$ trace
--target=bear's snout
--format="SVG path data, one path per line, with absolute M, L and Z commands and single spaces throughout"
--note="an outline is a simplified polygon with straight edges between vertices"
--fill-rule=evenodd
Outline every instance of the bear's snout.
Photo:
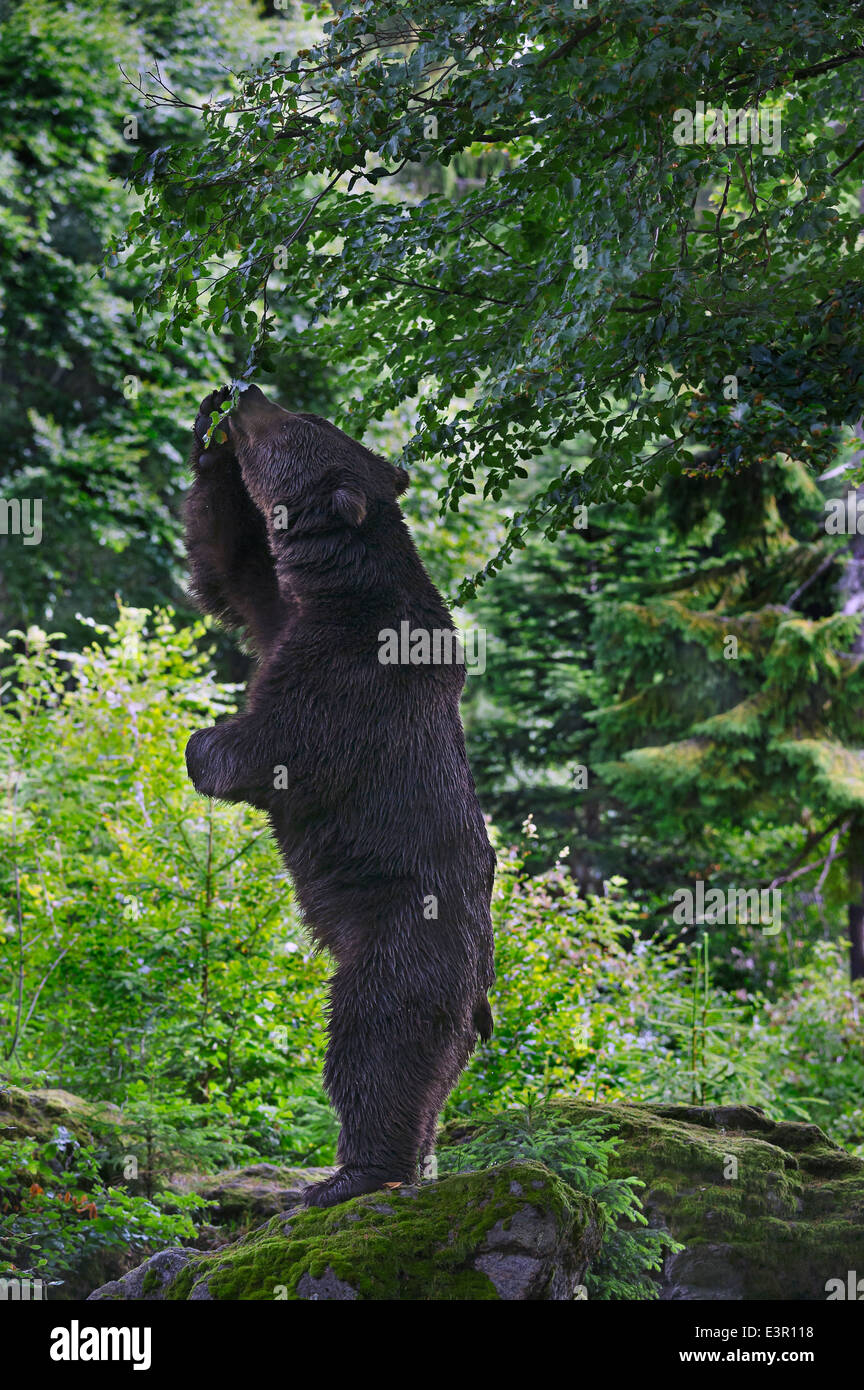
M 229 426 L 242 438 L 255 438 L 267 434 L 291 418 L 290 412 L 269 400 L 259 388 L 253 385 L 247 388 L 241 395 L 237 405 L 229 418 Z

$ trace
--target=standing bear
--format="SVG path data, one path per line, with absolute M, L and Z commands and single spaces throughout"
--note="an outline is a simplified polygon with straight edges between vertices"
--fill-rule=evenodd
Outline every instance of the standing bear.
M 243 713 L 192 735 L 185 751 L 189 775 L 198 793 L 227 801 L 245 801 L 267 813 L 311 935 L 333 958 L 324 1082 L 341 1123 L 337 1173 L 303 1192 L 306 1203 L 326 1207 L 390 1183 L 410 1182 L 433 1149 L 439 1112 L 477 1043 L 493 1031 L 487 993 L 494 977 L 490 902 L 495 862 L 469 768 L 458 706 L 465 675 L 462 663 L 390 664 L 380 659 L 384 631 L 453 635 L 452 618 L 420 562 L 397 500 L 409 477 L 319 417 L 284 410 L 251 386 L 222 424 L 217 443 L 203 446 L 213 411 L 225 404 L 227 389 L 205 398 L 196 421 L 186 532 L 192 587 L 202 607 L 232 627 L 244 629 L 258 659 Z

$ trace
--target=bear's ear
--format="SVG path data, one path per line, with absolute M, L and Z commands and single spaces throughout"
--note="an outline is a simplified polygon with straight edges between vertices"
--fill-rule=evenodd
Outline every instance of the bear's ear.
M 409 474 L 402 467 L 394 467 L 395 481 L 395 495 L 398 497 L 408 488 L 410 480 Z
M 334 491 L 330 500 L 330 504 L 335 514 L 348 525 L 357 527 L 362 524 L 367 512 L 367 501 L 362 492 L 354 488 L 342 487 Z

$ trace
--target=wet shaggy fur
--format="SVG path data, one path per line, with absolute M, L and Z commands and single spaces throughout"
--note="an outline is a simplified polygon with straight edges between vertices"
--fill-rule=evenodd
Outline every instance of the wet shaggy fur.
M 192 458 L 195 479 L 187 506 L 187 546 L 193 588 L 203 608 L 247 633 L 259 659 L 243 713 L 191 736 L 186 752 L 188 772 L 198 792 L 227 801 L 245 801 L 267 812 L 310 932 L 334 958 L 324 1082 L 341 1122 L 337 1175 L 303 1194 L 313 1204 L 328 1205 L 390 1182 L 409 1182 L 432 1149 L 439 1112 L 478 1041 L 492 1034 L 487 992 L 494 977 L 489 904 L 495 863 L 469 769 L 458 707 L 465 672 L 461 665 L 387 665 L 378 661 L 381 629 L 453 629 L 450 615 L 422 566 L 396 500 L 408 477 L 319 417 L 282 411 L 253 386 L 225 422 L 227 442 L 202 448 L 210 413 L 225 397 L 218 391 L 201 403 Z

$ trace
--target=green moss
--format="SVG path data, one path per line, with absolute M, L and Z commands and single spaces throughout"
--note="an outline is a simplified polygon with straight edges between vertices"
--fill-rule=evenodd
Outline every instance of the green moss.
M 0 1138 L 32 1138 L 46 1143 L 53 1139 L 58 1126 L 63 1126 L 82 1144 L 93 1145 L 96 1133 L 116 1130 L 119 1114 L 114 1107 L 93 1105 L 70 1093 L 59 1089 L 48 1089 L 27 1091 L 12 1085 L 0 1086 Z
M 562 1098 L 532 1112 L 534 1127 L 577 1137 L 591 1126 L 614 1139 L 604 1180 L 635 1178 L 651 1228 L 667 1232 L 679 1245 L 665 1256 L 661 1280 L 668 1297 L 760 1300 L 823 1300 L 827 1280 L 864 1267 L 864 1162 L 836 1147 L 816 1125 L 773 1121 L 757 1108 L 744 1106 L 603 1105 Z M 525 1112 L 506 1111 L 488 1118 L 463 1119 L 446 1127 L 441 1137 L 444 1148 L 476 1141 L 463 1157 L 476 1167 L 419 1187 L 370 1194 L 329 1210 L 296 1208 L 278 1213 L 231 1245 L 206 1253 L 195 1251 L 161 1296 L 180 1302 L 200 1293 L 216 1300 L 295 1300 L 317 1296 L 313 1280 L 324 1279 L 321 1297 L 343 1296 L 375 1301 L 498 1301 L 496 1285 L 476 1267 L 479 1253 L 500 1249 L 501 1237 L 521 1210 L 534 1207 L 553 1223 L 557 1251 L 550 1255 L 549 1268 L 580 1267 L 600 1249 L 604 1226 L 595 1201 L 576 1192 L 565 1179 L 524 1154 Z M 270 1201 L 294 1175 L 260 1164 L 259 1169 L 221 1176 L 224 1189 L 247 1191 L 252 1176 Z M 587 1279 L 602 1278 L 603 1251 Z M 158 1292 L 154 1276 L 146 1277 L 143 1293 Z M 482 1167 L 484 1131 L 491 1166 Z
M 570 1245 L 596 1217 L 594 1204 L 578 1196 L 539 1164 L 522 1163 L 453 1176 L 422 1187 L 368 1195 L 328 1210 L 300 1209 L 273 1217 L 265 1226 L 229 1247 L 197 1259 L 181 1272 L 165 1295 L 172 1300 L 188 1299 L 195 1285 L 206 1279 L 210 1297 L 220 1300 L 273 1300 L 282 1287 L 289 1301 L 304 1296 L 297 1289 L 305 1274 L 314 1280 L 330 1274 L 352 1288 L 359 1300 L 498 1300 L 492 1281 L 469 1264 L 492 1226 L 509 1223 L 518 1210 L 533 1206 L 553 1215 L 565 1241 Z
M 816 1125 L 791 1122 L 776 1123 L 751 1106 L 718 1106 L 606 1105 L 560 1099 L 549 1103 L 549 1110 L 575 1128 L 591 1116 L 604 1118 L 620 1141 L 610 1165 L 611 1177 L 637 1176 L 646 1186 L 640 1194 L 651 1223 L 665 1227 L 687 1250 L 678 1259 L 697 1269 L 701 1250 L 712 1255 L 715 1271 L 722 1266 L 746 1299 L 814 1299 L 824 1297 L 825 1280 L 864 1264 L 864 1162 L 836 1147 Z M 480 1134 L 483 1122 L 463 1123 L 445 1130 L 442 1143 L 457 1143 Z
M 200 1276 L 198 1261 L 194 1262 L 182 1269 L 171 1283 L 164 1290 L 164 1299 L 172 1301 L 184 1301 L 188 1299 L 194 1285 Z

